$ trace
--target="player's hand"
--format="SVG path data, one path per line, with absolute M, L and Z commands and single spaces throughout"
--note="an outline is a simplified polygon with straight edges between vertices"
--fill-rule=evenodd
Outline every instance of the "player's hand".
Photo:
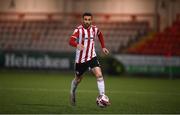
M 109 54 L 109 51 L 105 48 L 102 49 L 104 54 L 107 55 Z
M 84 49 L 84 45 L 80 44 L 78 44 L 77 47 L 78 50 L 83 50 Z

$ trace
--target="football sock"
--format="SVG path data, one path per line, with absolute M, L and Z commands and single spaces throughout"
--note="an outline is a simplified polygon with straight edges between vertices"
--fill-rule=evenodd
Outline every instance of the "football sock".
M 75 91 L 77 87 L 77 85 L 78 85 L 76 80 L 74 79 L 73 78 L 71 85 L 71 93 L 75 93 Z
M 103 77 L 99 77 L 98 79 L 97 77 L 97 84 L 100 96 L 101 95 L 105 94 L 105 88 L 104 81 Z

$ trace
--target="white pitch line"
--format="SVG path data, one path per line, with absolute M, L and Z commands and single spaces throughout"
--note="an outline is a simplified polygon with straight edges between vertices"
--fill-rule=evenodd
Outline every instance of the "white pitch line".
M 144 94 L 159 95 L 175 95 L 180 96 L 180 93 L 170 93 L 156 92 L 140 91 L 123 91 L 115 90 L 111 91 L 107 90 L 106 92 L 110 94 L 112 93 L 115 94 L 113 93 L 118 94 Z M 35 91 L 50 92 L 70 92 L 70 89 L 54 89 L 38 88 L 0 88 L 0 90 L 6 90 L 19 91 L 17 90 L 22 91 Z M 77 92 L 90 93 L 98 93 L 98 90 L 77 90 Z

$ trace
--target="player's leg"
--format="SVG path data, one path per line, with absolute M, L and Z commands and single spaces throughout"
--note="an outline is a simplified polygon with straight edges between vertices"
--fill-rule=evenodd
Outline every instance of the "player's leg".
M 97 84 L 99 92 L 100 96 L 101 95 L 105 94 L 105 85 L 104 80 L 101 69 L 100 67 L 94 67 L 93 69 L 92 67 L 92 72 L 96 78 L 97 80 Z
M 98 57 L 96 57 L 92 58 L 92 59 L 89 63 L 89 65 L 91 69 L 92 73 L 93 73 L 97 80 L 97 85 L 99 90 L 99 94 L 101 95 L 105 94 L 105 88 L 104 81 L 102 73 L 99 62 L 97 58 Z
M 95 76 L 97 79 L 97 84 L 99 91 L 99 96 L 101 96 L 105 95 L 105 85 L 103 77 L 102 72 L 100 67 L 96 67 L 92 68 L 92 71 Z M 108 103 L 105 104 L 110 105 L 109 101 Z
M 70 97 L 71 106 L 72 104 L 74 106 L 76 103 L 76 90 L 78 85 L 81 81 L 83 77 L 81 76 L 79 76 L 75 75 L 75 76 L 71 83 Z
M 82 78 L 83 73 L 87 70 L 87 68 L 85 64 L 76 64 L 75 67 L 75 76 L 71 83 L 70 98 L 71 105 L 75 105 L 76 103 L 76 90 L 78 85 L 81 81 L 83 77 Z
M 78 85 L 81 81 L 83 77 L 81 76 L 79 76 L 75 75 L 75 76 L 71 83 L 71 93 L 76 91 L 76 89 Z

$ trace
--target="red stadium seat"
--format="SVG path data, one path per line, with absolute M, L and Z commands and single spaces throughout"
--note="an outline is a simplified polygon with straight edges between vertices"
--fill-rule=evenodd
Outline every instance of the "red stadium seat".
M 173 25 L 170 27 L 165 28 L 165 30 L 163 32 L 157 33 L 150 39 L 152 40 L 148 40 L 140 47 L 136 47 L 128 49 L 127 53 L 128 52 L 129 53 L 133 52 L 133 54 L 137 54 L 150 55 L 168 55 L 170 54 L 176 56 L 180 56 L 180 38 L 180 23 L 179 21 L 175 21 Z

